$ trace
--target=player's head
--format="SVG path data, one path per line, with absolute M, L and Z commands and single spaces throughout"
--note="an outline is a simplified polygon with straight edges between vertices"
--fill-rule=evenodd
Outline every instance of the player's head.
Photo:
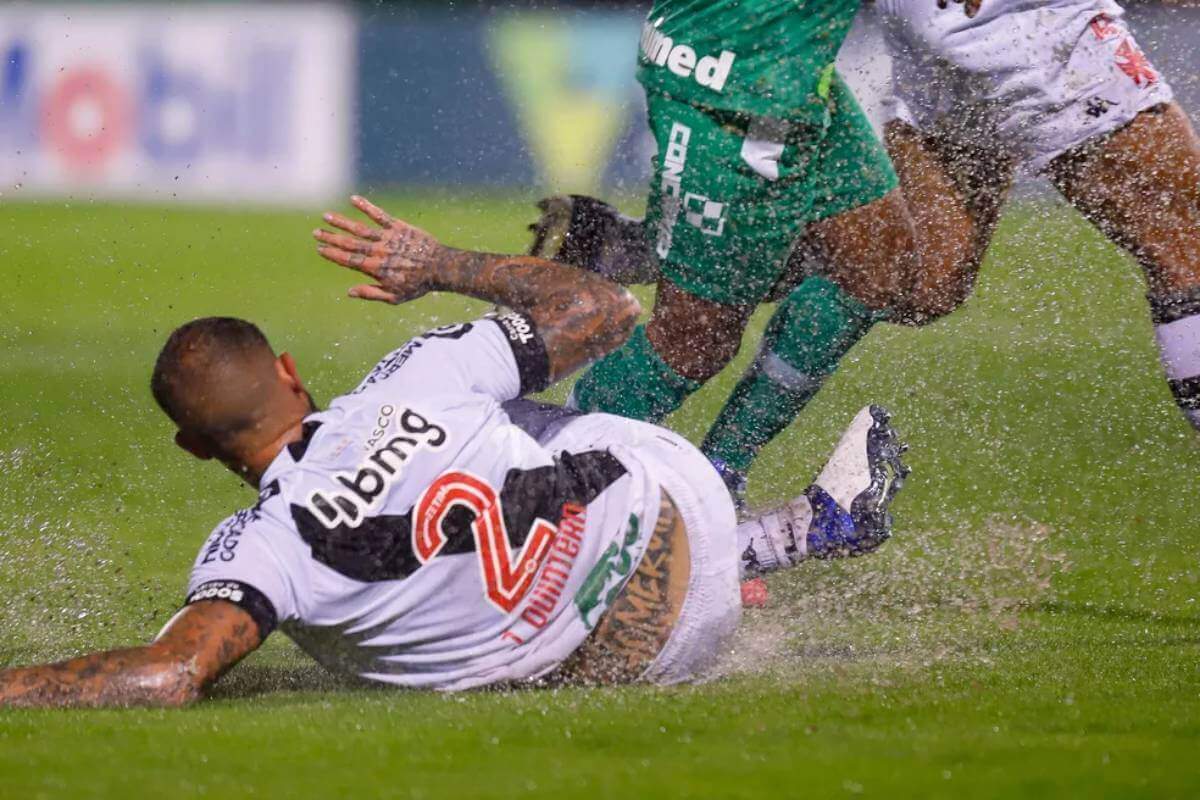
M 277 357 L 262 332 L 250 322 L 230 317 L 210 317 L 194 320 L 174 330 L 158 355 L 150 385 L 157 403 L 178 427 L 175 442 L 199 458 L 218 458 L 236 472 L 247 472 L 250 461 L 278 440 L 314 409 L 295 368 L 295 363 L 287 352 Z

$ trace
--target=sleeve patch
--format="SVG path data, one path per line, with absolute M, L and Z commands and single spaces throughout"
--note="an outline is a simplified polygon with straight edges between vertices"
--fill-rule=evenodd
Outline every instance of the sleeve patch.
M 253 618 L 259 629 L 260 638 L 265 639 L 277 627 L 277 617 L 275 609 L 269 599 L 253 586 L 239 581 L 227 580 L 215 580 L 205 582 L 196 588 L 187 598 L 184 606 L 207 600 L 222 600 L 235 604 L 244 610 Z
M 522 395 L 543 391 L 550 385 L 549 358 L 545 345 L 537 331 L 534 322 L 527 316 L 519 312 L 511 311 L 493 320 L 501 328 L 512 350 L 519 372 Z

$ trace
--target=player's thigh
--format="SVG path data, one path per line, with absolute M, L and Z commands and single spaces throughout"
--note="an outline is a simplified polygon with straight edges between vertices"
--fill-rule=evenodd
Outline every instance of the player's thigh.
M 780 274 L 787 256 L 812 204 L 807 172 L 814 150 L 825 130 L 688 105 L 652 94 L 647 98 L 651 125 L 658 146 L 646 220 L 647 232 L 665 279 L 690 295 L 723 306 L 753 306 L 761 302 Z
M 835 72 L 830 84 L 829 97 L 830 122 L 820 147 L 813 157 L 811 170 L 812 202 L 809 220 L 816 223 L 868 205 L 883 198 L 898 187 L 898 179 L 888 155 L 856 98 L 839 74 Z
M 896 119 L 888 124 L 885 137 L 914 225 L 918 264 L 903 308 L 902 321 L 921 322 L 943 316 L 961 304 L 970 293 L 981 262 L 992 236 L 1015 169 L 1013 160 L 940 135 L 927 135 Z
M 872 309 L 877 310 L 892 308 L 905 300 L 916 271 L 917 263 L 913 225 L 902 193 L 897 189 L 874 201 L 812 224 L 806 231 L 804 247 L 810 252 L 817 252 L 822 272 L 848 293 Z
M 897 192 L 898 180 L 888 157 L 861 108 L 840 77 L 835 75 L 830 92 L 831 123 L 827 134 L 814 158 L 811 173 L 813 204 L 799 252 L 815 255 L 823 272 L 851 294 L 872 308 L 880 309 L 894 305 L 902 298 L 915 270 L 913 225 L 902 197 Z
M 1049 173 L 1059 190 L 1096 225 L 1135 255 L 1146 271 L 1152 290 L 1163 292 L 1181 291 L 1200 285 L 1200 140 L 1183 110 L 1173 102 L 1140 112 L 1129 124 L 1109 136 L 1098 139 L 1054 160 Z

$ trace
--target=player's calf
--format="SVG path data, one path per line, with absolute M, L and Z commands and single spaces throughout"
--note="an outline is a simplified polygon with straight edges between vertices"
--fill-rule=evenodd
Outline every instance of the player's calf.
M 1105 234 L 1131 252 L 1145 272 L 1160 355 L 1175 399 L 1191 424 L 1200 430 L 1200 184 L 1200 140 L 1178 104 L 1169 103 L 1140 112 L 1131 123 L 1107 137 L 1093 141 L 1053 161 L 1050 173 L 1058 189 Z
M 856 416 L 816 481 L 801 495 L 786 505 L 739 525 L 737 533 L 743 579 L 793 566 L 810 558 L 835 558 L 861 555 L 877 548 L 891 536 L 890 505 L 910 471 L 900 459 L 905 447 L 890 424 L 888 412 L 877 406 L 868 406 Z
M 978 270 L 989 245 L 1016 169 L 1013 157 L 1001 149 L 984 150 L 946 137 L 922 133 L 904 121 L 892 120 L 885 129 L 885 141 L 900 181 L 914 224 L 919 266 L 906 296 L 889 319 L 900 324 L 919 326 L 931 323 L 957 309 L 971 295 Z

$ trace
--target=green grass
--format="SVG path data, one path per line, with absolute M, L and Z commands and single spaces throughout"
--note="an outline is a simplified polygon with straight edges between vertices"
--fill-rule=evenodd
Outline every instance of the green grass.
M 1200 490 L 1200 448 L 1171 403 L 1160 374 L 1134 267 L 1072 215 L 1054 206 L 1031 206 L 1007 216 L 974 299 L 950 319 L 918 332 L 881 326 L 857 349 L 803 418 L 765 452 L 752 479 L 755 501 L 781 499 L 804 485 L 854 411 L 868 400 L 889 405 L 911 444 L 915 477 L 897 504 L 898 535 L 879 555 L 853 562 L 809 565 L 773 580 L 774 607 L 751 615 L 724 678 L 703 687 L 433 695 L 347 688 L 323 674 L 279 636 L 232 673 L 208 702 L 188 711 L 0 712 L 0 797 L 573 797 L 1196 797 L 1200 789 L 1200 534 L 1195 509 Z M 249 316 L 295 356 L 319 400 L 351 385 L 378 356 L 423 327 L 474 313 L 456 298 L 432 297 L 398 310 L 344 300 L 347 276 L 317 261 L 306 238 L 317 216 L 292 212 L 232 212 L 44 203 L 0 207 L 0 412 L 0 666 L 148 639 L 176 608 L 193 555 L 214 523 L 250 499 L 233 477 L 177 452 L 146 388 L 151 361 L 169 328 L 195 315 L 219 313 Z M 516 202 L 407 196 L 393 199 L 392 209 L 461 246 L 519 249 L 528 208 Z M 699 439 L 752 348 L 671 421 Z

